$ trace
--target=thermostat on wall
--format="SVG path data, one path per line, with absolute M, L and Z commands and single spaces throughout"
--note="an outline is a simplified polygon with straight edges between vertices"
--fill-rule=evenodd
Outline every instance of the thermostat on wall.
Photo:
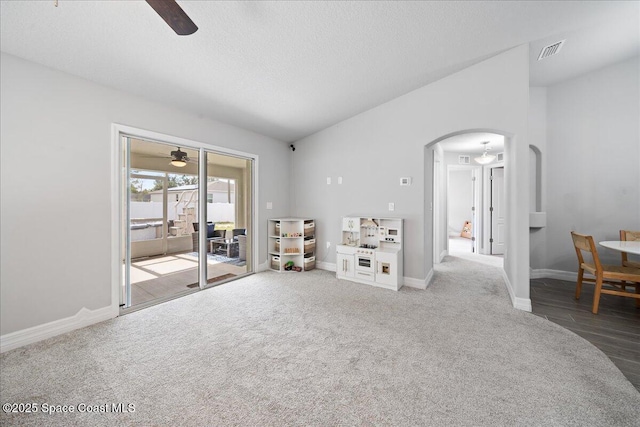
M 400 185 L 402 186 L 406 186 L 411 185 L 411 177 L 401 177 L 400 180 Z

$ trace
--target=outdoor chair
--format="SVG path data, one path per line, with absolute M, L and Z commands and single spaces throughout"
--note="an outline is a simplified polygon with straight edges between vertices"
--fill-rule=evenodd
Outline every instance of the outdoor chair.
M 606 294 L 634 298 L 636 299 L 636 306 L 640 308 L 640 268 L 609 265 L 601 264 L 594 241 L 592 236 L 571 232 L 572 237 L 579 265 L 578 275 L 575 298 L 579 300 L 583 282 L 588 282 L 595 283 L 595 289 L 592 310 L 594 314 L 598 314 L 599 303 L 601 294 Z M 585 262 L 582 251 L 591 253 L 593 263 Z M 627 291 L 625 285 L 635 287 L 635 293 Z M 594 279 L 584 276 L 585 271 L 596 277 Z M 604 285 L 610 286 L 614 289 L 604 288 Z
M 215 223 L 211 222 L 207 222 L 207 243 L 212 240 L 218 238 L 224 238 L 225 236 L 226 230 L 215 230 Z M 193 226 L 195 231 L 192 234 L 192 238 L 193 252 L 199 252 L 199 224 L 194 221 Z
M 235 240 L 239 240 L 236 238 L 240 235 L 246 235 L 246 229 L 242 228 L 237 228 L 239 229 L 233 229 L 232 232 L 232 238 Z
M 238 244 L 238 248 L 239 260 L 241 261 L 246 260 L 246 241 L 247 237 L 246 234 L 242 234 L 237 236 Z

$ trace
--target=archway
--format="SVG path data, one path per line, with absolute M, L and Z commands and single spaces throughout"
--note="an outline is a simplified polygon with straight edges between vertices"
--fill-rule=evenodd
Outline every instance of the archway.
M 425 262 L 427 266 L 427 271 L 432 271 L 434 260 L 443 251 L 444 234 L 442 221 L 444 208 L 435 197 L 442 194 L 442 182 L 438 183 L 436 173 L 442 173 L 442 163 L 438 166 L 438 150 L 439 143 L 455 136 L 473 133 L 492 133 L 504 136 L 505 186 L 505 195 L 508 200 L 506 212 L 506 220 L 508 224 L 505 230 L 504 278 L 514 307 L 527 311 L 531 311 L 528 276 L 528 217 L 520 217 L 520 211 L 519 207 L 521 196 L 518 192 L 518 183 L 513 179 L 516 175 L 513 168 L 516 152 L 515 145 L 518 139 L 516 135 L 499 129 L 484 128 L 466 129 L 448 133 L 437 138 L 424 145 L 424 204 L 424 234 Z M 520 169 L 524 166 L 519 161 Z M 433 226 L 435 220 L 437 229 Z M 440 221 L 436 215 L 440 215 Z M 442 157 L 440 151 L 440 162 Z

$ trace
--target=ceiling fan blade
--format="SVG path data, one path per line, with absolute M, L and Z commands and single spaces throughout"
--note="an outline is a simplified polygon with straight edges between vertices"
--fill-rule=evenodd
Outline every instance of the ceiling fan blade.
M 176 2 L 175 0 L 145 0 L 178 35 L 189 35 L 195 33 L 198 29 L 194 22 L 190 19 L 180 6 Z
M 136 154 L 136 157 L 141 158 L 163 159 L 168 159 L 172 158 L 170 156 L 162 155 L 144 154 Z

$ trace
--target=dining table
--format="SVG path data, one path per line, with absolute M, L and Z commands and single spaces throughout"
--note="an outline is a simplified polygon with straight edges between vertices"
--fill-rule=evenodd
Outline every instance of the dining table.
M 621 252 L 627 252 L 625 253 L 640 255 L 640 241 L 602 241 L 598 243 L 603 247 Z

